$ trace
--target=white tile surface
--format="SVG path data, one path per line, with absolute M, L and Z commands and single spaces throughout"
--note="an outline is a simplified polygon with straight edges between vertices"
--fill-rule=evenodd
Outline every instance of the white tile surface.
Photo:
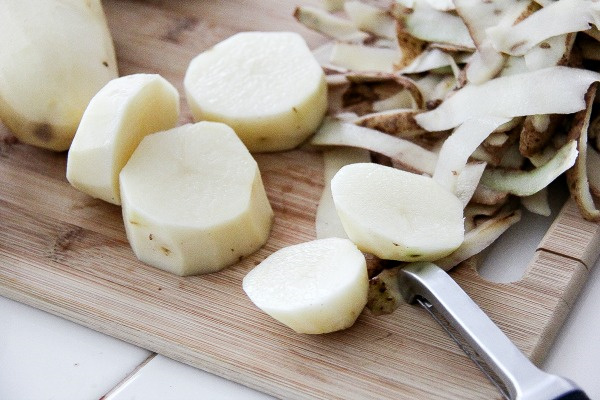
M 98 399 L 109 391 L 152 353 L 44 312 L 8 299 L 0 297 L 0 399 L 15 400 L 75 400 Z
M 570 378 L 583 388 L 591 399 L 600 399 L 600 260 L 592 270 L 586 284 L 568 317 L 544 365 L 546 371 Z
M 199 400 L 203 399 L 218 400 L 238 399 L 251 400 L 263 400 L 272 399 L 272 397 L 249 388 L 172 360 L 163 356 L 157 355 L 125 383 L 107 396 L 104 400 L 170 400 L 193 399 Z

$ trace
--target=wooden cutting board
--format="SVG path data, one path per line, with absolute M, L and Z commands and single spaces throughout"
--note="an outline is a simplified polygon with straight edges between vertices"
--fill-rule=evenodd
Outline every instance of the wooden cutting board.
M 314 216 L 322 185 L 322 158 L 317 152 L 301 151 L 256 155 L 276 218 L 270 239 L 264 248 L 226 271 L 210 275 L 182 278 L 148 267 L 136 260 L 127 244 L 119 208 L 93 199 L 71 188 L 64 177 L 66 154 L 54 154 L 17 143 L 4 126 L 0 131 L 0 295 L 26 303 L 134 344 L 282 398 L 399 399 L 498 399 L 497 393 L 476 368 L 421 309 L 404 304 L 393 315 L 374 317 L 366 310 L 353 327 L 343 332 L 314 336 L 296 334 L 256 309 L 241 290 L 241 279 L 248 270 L 278 248 L 314 238 Z M 188 63 L 196 54 L 239 30 L 291 30 L 303 33 L 312 47 L 325 40 L 297 24 L 291 16 L 297 1 L 128 1 L 106 0 L 105 7 L 115 41 L 121 75 L 139 72 L 159 72 L 181 90 L 183 76 Z M 599 226 L 582 220 L 573 204 L 569 201 L 534 255 L 529 270 L 520 282 L 507 284 L 491 283 L 481 279 L 472 265 L 464 265 L 451 273 L 456 280 L 526 354 L 539 363 L 544 357 L 599 253 Z M 182 123 L 192 120 L 183 100 Z

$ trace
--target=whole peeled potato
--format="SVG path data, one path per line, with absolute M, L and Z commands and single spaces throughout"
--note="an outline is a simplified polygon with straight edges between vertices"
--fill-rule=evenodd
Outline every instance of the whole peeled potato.
M 84 111 L 94 94 L 110 80 L 117 77 L 117 67 L 113 44 L 100 0 L 47 0 L 43 1 L 29 0 L 3 1 L 0 11 L 0 118 L 21 142 L 57 151 L 68 149 Z

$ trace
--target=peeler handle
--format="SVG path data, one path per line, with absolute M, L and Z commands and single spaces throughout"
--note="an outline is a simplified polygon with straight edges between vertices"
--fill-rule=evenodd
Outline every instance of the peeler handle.
M 563 394 L 558 397 L 557 397 L 553 400 L 590 400 L 590 398 L 581 390 L 576 390 Z
M 405 300 L 410 303 L 418 302 L 420 298 L 427 300 L 462 337 L 487 364 L 491 368 L 506 387 L 509 399 L 526 400 L 565 400 L 588 399 L 581 389 L 567 379 L 546 373 L 535 366 L 488 317 L 479 307 L 445 271 L 430 262 L 411 263 L 399 271 L 398 280 L 400 290 Z

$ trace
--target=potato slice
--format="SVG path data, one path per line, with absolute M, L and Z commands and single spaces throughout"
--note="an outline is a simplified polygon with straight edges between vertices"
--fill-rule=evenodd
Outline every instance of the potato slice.
M 463 204 L 457 197 L 430 178 L 377 164 L 359 163 L 342 167 L 330 183 L 335 206 L 348 237 L 363 251 L 373 254 L 379 258 L 403 261 L 435 260 L 449 254 L 461 244 L 464 236 L 463 217 Z
M 145 263 L 182 276 L 217 271 L 258 250 L 268 238 L 273 217 L 273 213 L 265 192 L 258 167 L 255 161 L 231 128 L 221 123 L 199 122 L 148 135 L 144 138 L 120 174 L 120 187 L 124 221 L 128 239 L 136 256 Z
M 114 79 L 101 89 L 92 99 L 87 107 L 68 153 L 66 176 L 70 183 L 78 189 L 92 196 L 114 204 L 120 205 L 119 182 L 119 173 L 143 137 L 151 133 L 173 128 L 179 117 L 179 95 L 175 87 L 159 75 L 153 74 L 136 74 Z
M 57 151 L 63 151 L 68 149 L 84 111 L 90 100 L 106 83 L 117 76 L 117 65 L 112 41 L 100 0 L 80 1 L 61 1 L 55 0 L 41 1 L 24 0 L 4 2 L 0 8 L 0 41 L 2 48 L 0 55 L 0 118 L 20 141 L 28 144 Z
M 300 35 L 289 32 L 243 32 L 229 38 L 194 58 L 188 67 L 184 80 L 186 98 L 196 121 L 203 120 L 222 122 L 232 127 L 251 152 L 287 150 L 297 146 L 316 130 L 327 109 L 327 86 L 323 71 Z
M 327 333 L 344 329 L 354 324 L 367 302 L 368 282 L 367 267 L 365 257 L 350 240 L 339 238 L 328 238 L 308 242 L 283 248 L 272 254 L 246 275 L 243 280 L 243 289 L 255 305 L 272 317 L 299 333 L 314 334 Z

